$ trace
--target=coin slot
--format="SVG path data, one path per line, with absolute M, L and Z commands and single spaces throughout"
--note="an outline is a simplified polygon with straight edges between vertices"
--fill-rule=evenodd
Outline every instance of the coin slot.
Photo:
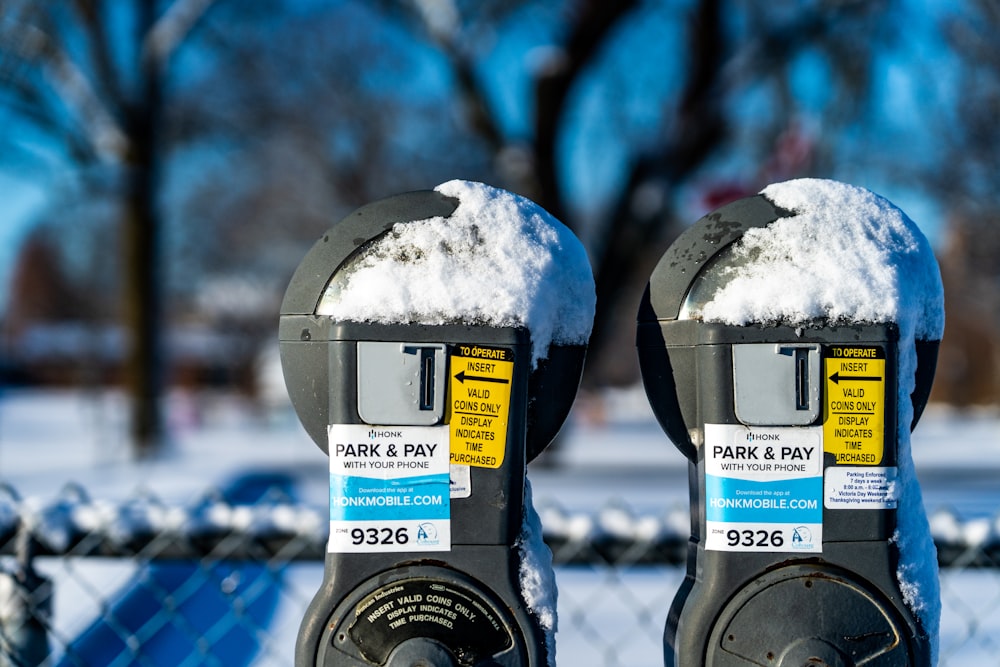
M 434 410 L 435 378 L 435 348 L 420 348 L 421 366 L 419 410 L 424 411 Z
M 796 410 L 810 410 L 809 374 L 809 369 L 808 358 L 809 350 L 805 348 L 795 348 L 794 352 L 796 380 L 795 379 L 796 397 Z

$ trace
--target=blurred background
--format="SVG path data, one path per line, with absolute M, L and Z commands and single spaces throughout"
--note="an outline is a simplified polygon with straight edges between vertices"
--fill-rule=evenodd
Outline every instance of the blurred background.
M 598 311 L 585 384 L 588 389 L 636 383 L 632 330 L 638 296 L 656 259 L 679 231 L 709 210 L 773 182 L 807 176 L 835 178 L 870 188 L 898 204 L 921 226 L 938 252 L 947 290 L 948 329 L 933 398 L 959 406 L 997 404 L 997 369 L 1000 179 L 1000 42 L 1000 12 L 995 1 L 835 0 L 757 2 L 713 0 L 552 1 L 372 0 L 68 0 L 3 2 L 0 36 L 0 366 L 5 385 L 124 387 L 134 399 L 131 420 L 137 455 L 154 451 L 165 427 L 160 397 L 168 387 L 224 387 L 257 397 L 263 390 L 257 368 L 271 353 L 281 295 L 297 262 L 326 228 L 357 206 L 402 191 L 431 188 L 453 178 L 482 181 L 532 197 L 574 230 L 589 249 L 598 286 Z
M 932 400 L 936 426 L 924 452 L 940 464 L 927 497 L 951 509 L 952 538 L 996 510 L 996 467 L 983 470 L 971 445 L 1000 449 L 1000 288 L 1000 2 L 987 0 L 230 0 L 1 0 L 0 5 L 0 480 L 25 493 L 53 494 L 71 478 L 121 499 L 142 483 L 187 502 L 198 484 L 219 484 L 241 463 L 282 459 L 307 467 L 321 456 L 288 413 L 276 352 L 277 313 L 295 265 L 327 228 L 359 205 L 403 191 L 432 188 L 454 178 L 487 182 L 534 199 L 575 231 L 588 249 L 597 282 L 597 313 L 583 385 L 562 463 L 575 468 L 579 485 L 559 481 L 553 468 L 538 470 L 540 491 L 587 506 L 600 479 L 585 472 L 616 464 L 622 490 L 651 475 L 640 513 L 665 505 L 653 475 L 671 470 L 679 489 L 670 498 L 684 504 L 686 473 L 647 412 L 634 351 L 634 314 L 650 271 L 674 237 L 706 212 L 776 182 L 801 177 L 834 178 L 872 189 L 900 206 L 924 231 L 938 255 L 945 287 L 947 322 Z M 642 631 L 656 644 L 672 590 L 651 593 L 648 569 L 623 580 L 606 558 L 594 576 L 580 581 L 569 627 L 591 637 L 595 626 L 580 613 L 609 596 L 599 582 L 612 578 L 620 605 L 639 614 Z M 986 579 L 960 579 L 981 601 L 990 585 L 989 627 L 964 595 L 954 598 L 964 620 L 953 646 L 970 638 L 989 664 L 999 649 L 1000 591 L 994 569 Z M 599 643 L 607 664 L 656 664 L 660 656 L 628 657 L 613 637 Z M 981 541 L 1000 532 L 975 524 L 971 564 L 995 563 Z M 104 580 L 91 563 L 61 576 L 63 587 Z M 686 508 L 680 518 L 659 518 L 650 535 L 685 536 Z M 615 499 L 583 509 L 613 522 L 623 508 Z M 967 458 L 935 459 L 930 450 L 952 448 L 958 439 L 970 446 Z M 609 458 L 606 438 L 629 438 L 630 452 Z M 303 605 L 318 584 L 315 567 L 297 602 Z M 272 645 L 262 653 L 282 665 L 286 654 Z M 61 626 L 67 648 L 81 623 Z M 572 582 L 581 572 L 562 569 L 560 582 Z M 641 520 L 625 532 L 642 539 Z M 289 612 L 292 636 L 301 611 Z M 671 565 L 669 588 L 683 571 Z M 188 456 L 185 466 L 156 467 Z M 646 562 L 640 549 L 625 564 Z M 549 526 L 563 515 L 549 507 Z

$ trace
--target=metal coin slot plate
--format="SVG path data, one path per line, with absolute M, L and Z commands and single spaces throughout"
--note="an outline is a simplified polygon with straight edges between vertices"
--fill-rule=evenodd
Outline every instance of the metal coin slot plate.
M 782 425 L 799 426 L 813 424 L 820 417 L 821 356 L 819 344 L 783 343 L 754 343 L 733 345 L 734 398 L 736 415 L 740 422 L 749 425 Z
M 359 341 L 357 345 L 358 363 L 358 414 L 365 423 L 379 425 L 434 425 L 442 422 L 445 406 L 447 355 L 446 345 L 441 343 Z

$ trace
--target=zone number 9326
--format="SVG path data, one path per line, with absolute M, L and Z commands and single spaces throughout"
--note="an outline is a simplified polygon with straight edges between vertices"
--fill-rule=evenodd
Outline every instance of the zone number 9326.
M 365 544 L 372 546 L 380 545 L 401 544 L 407 544 L 410 540 L 410 535 L 405 528 L 398 528 L 394 530 L 390 528 L 351 528 L 351 544 L 358 546 Z
M 405 527 L 398 528 L 394 530 L 386 527 L 379 528 L 375 527 L 357 527 L 350 530 L 350 537 L 352 544 L 356 546 L 365 545 L 402 545 L 409 543 L 409 535 Z
M 771 531 L 743 529 L 745 530 L 730 529 L 726 531 L 726 539 L 729 547 L 743 547 L 747 548 L 756 547 L 772 547 L 779 548 L 784 546 L 785 539 L 782 530 L 776 530 Z

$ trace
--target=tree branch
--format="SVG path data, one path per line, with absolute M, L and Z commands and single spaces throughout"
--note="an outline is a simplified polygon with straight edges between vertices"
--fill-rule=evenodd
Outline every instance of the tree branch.
M 623 18 L 637 6 L 636 0 L 609 2 L 605 0 L 582 0 L 564 47 L 557 56 L 552 57 L 545 68 L 539 72 L 535 84 L 535 120 L 533 148 L 536 186 L 531 194 L 535 200 L 553 215 L 567 223 L 564 203 L 559 185 L 557 155 L 557 144 L 568 96 L 583 70 L 595 58 L 608 36 Z

